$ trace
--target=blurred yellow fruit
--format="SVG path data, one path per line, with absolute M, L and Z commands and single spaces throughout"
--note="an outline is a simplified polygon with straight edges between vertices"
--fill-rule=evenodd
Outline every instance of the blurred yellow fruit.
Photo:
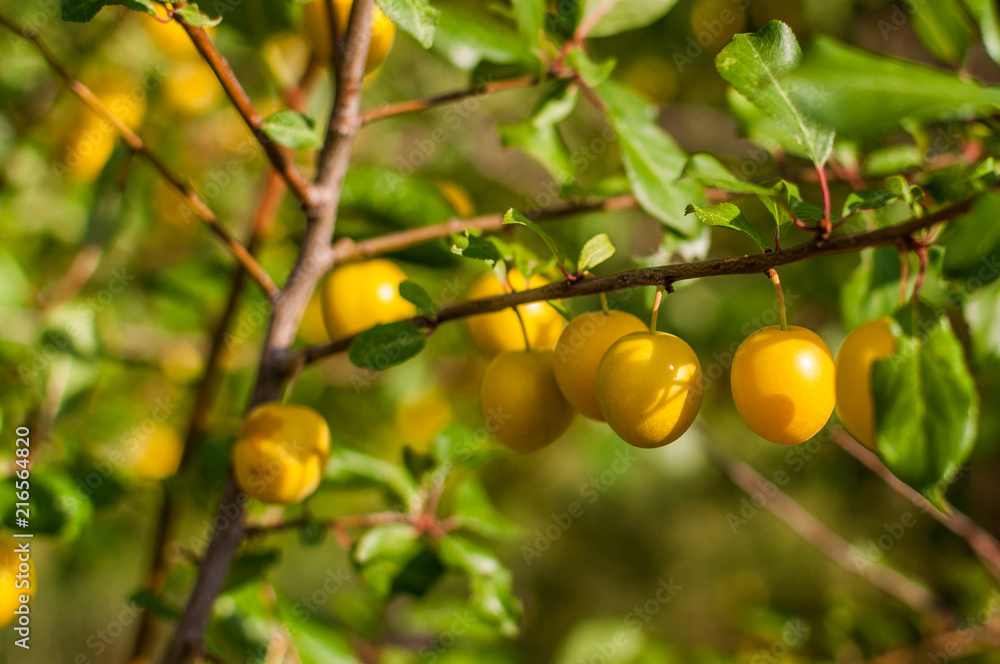
M 175 111 L 188 115 L 202 114 L 215 106 L 221 98 L 223 93 L 220 84 L 211 69 L 206 63 L 197 60 L 188 62 L 177 62 L 163 82 L 165 96 L 168 103 Z
M 247 418 L 232 453 L 234 475 L 241 489 L 254 498 L 266 503 L 290 504 L 302 501 L 316 490 L 322 477 L 330 450 L 330 434 L 326 421 L 312 409 L 303 406 L 268 403 L 254 409 Z
M 612 429 L 628 444 L 641 448 L 655 448 L 669 444 L 686 432 L 697 416 L 703 396 L 702 370 L 696 354 L 686 342 L 674 335 L 663 332 L 652 334 L 646 331 L 627 334 L 612 345 L 601 360 L 597 375 L 597 397 L 602 414 Z
M 174 20 L 165 23 L 157 20 L 147 14 L 142 22 L 152 41 L 158 50 L 173 58 L 184 58 L 191 59 L 200 57 L 196 48 L 182 26 Z M 161 5 L 153 4 L 160 17 L 167 17 L 167 10 Z M 212 37 L 214 31 L 213 27 L 209 27 L 205 29 Z
M 323 62 L 329 61 L 332 53 L 329 25 L 329 17 L 325 0 L 315 0 L 305 6 L 303 16 L 303 25 L 306 35 L 313 45 L 317 59 Z M 375 6 L 371 39 L 368 52 L 365 71 L 370 73 L 385 60 L 392 46 L 396 27 L 385 15 L 378 6 Z M 343 37 L 348 24 L 352 0 L 333 0 L 339 34 Z
M 182 458 L 184 442 L 181 436 L 174 428 L 159 423 L 151 432 L 138 434 L 128 445 L 126 452 L 126 461 L 135 473 L 143 478 L 151 480 L 162 480 L 175 474 Z
M 430 445 L 437 436 L 452 421 L 452 410 L 449 402 L 440 391 L 434 389 L 425 392 L 414 399 L 402 401 L 396 410 L 395 421 L 402 442 L 421 454 L 425 454 L 429 451 Z
M 739 3 L 732 0 L 697 0 L 691 9 L 690 18 L 690 30 L 692 38 L 702 47 L 713 50 L 720 48 L 730 41 L 735 34 L 743 31 L 746 25 L 746 16 L 743 8 Z
M 559 386 L 569 403 L 586 416 L 592 419 L 604 421 L 597 399 L 596 384 L 598 367 L 602 358 L 611 345 L 627 334 L 646 331 L 647 325 L 634 315 L 620 311 L 611 311 L 606 314 L 602 312 L 589 312 L 574 317 L 564 329 L 554 349 L 554 370 Z
M 35 567 L 33 559 L 34 551 L 24 552 L 21 548 L 25 543 L 34 542 L 28 539 L 16 539 L 4 536 L 0 538 L 0 627 L 7 626 L 15 617 L 15 612 L 22 603 L 22 599 L 30 600 L 35 592 Z
M 477 346 L 488 355 L 496 355 L 505 351 L 524 350 L 524 337 L 517 315 L 511 308 L 500 311 L 467 318 L 467 326 Z M 535 350 L 545 350 L 553 348 L 565 324 L 563 317 L 555 309 L 544 302 L 534 302 L 516 307 L 522 316 L 531 348 Z M 467 292 L 467 299 L 472 300 L 503 294 L 507 291 L 496 276 L 490 273 L 479 279 Z M 550 282 L 539 274 L 533 275 L 527 285 L 522 274 L 517 270 L 511 270 L 508 274 L 509 283 L 517 291 L 544 286 Z
M 299 326 L 298 333 L 298 337 L 304 342 L 311 345 L 326 343 L 330 340 L 324 321 L 322 303 L 322 298 L 318 290 L 313 295 L 308 303 Z
M 322 308 L 328 334 L 333 339 L 361 332 L 379 323 L 387 323 L 415 315 L 415 306 L 400 295 L 398 289 L 400 283 L 406 280 L 406 274 L 392 262 L 384 259 L 376 259 L 365 262 L 351 263 L 335 269 L 328 278 L 322 289 Z
M 198 348 L 191 342 L 186 340 L 181 340 L 172 343 L 164 350 L 159 362 L 161 369 L 170 380 L 179 383 L 186 383 L 200 376 L 204 365 L 202 355 Z
M 267 63 L 282 87 L 290 87 L 296 85 L 305 68 L 309 58 L 311 47 L 300 33 L 282 33 L 268 40 L 264 47 L 264 52 Z
M 79 126 L 72 133 L 67 146 L 65 164 L 70 172 L 77 178 L 84 181 L 91 181 L 98 175 L 110 156 L 119 137 L 117 128 L 89 109 L 84 109 Z M 138 84 L 132 87 L 113 87 L 96 90 L 95 94 L 104 105 L 129 128 L 135 129 L 141 124 L 146 108 L 146 96 L 144 88 Z
M 575 413 L 558 387 L 553 370 L 553 352 L 549 350 L 531 351 L 519 350 L 501 353 L 492 360 L 485 371 L 480 391 L 480 404 L 486 428 L 505 446 L 520 453 L 534 452 L 554 442 L 569 429 Z
M 836 374 L 836 409 L 845 429 L 863 444 L 874 449 L 875 433 L 874 399 L 871 382 L 872 368 L 876 361 L 890 356 L 895 352 L 896 340 L 891 330 L 889 318 L 880 318 L 861 325 L 848 335 L 838 351 L 835 362 Z
M 468 191 L 458 184 L 451 181 L 439 181 L 435 185 L 452 207 L 457 217 L 462 218 L 470 218 L 474 216 L 476 212 L 475 205 Z
M 657 104 L 667 104 L 675 98 L 677 93 L 677 70 L 675 65 L 661 57 L 646 55 L 638 58 L 623 66 L 621 76 L 623 81 Z

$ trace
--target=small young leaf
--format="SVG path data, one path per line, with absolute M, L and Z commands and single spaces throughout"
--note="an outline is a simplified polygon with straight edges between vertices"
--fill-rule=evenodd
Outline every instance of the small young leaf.
M 529 48 L 533 49 L 537 48 L 544 26 L 546 14 L 546 0 L 513 0 L 513 7 L 522 39 Z
M 471 593 L 471 603 L 483 619 L 497 626 L 501 633 L 510 637 L 516 635 L 518 630 L 517 625 L 523 612 L 522 604 L 512 589 L 512 574 L 493 554 L 474 543 L 457 535 L 450 535 L 440 540 L 440 557 L 446 566 L 464 573 L 468 576 Z
M 713 156 L 705 153 L 700 153 L 692 155 L 684 171 L 684 177 L 693 179 L 703 186 L 721 190 L 744 194 L 756 194 L 760 196 L 774 196 L 773 191 L 767 187 L 747 182 L 736 176 Z
M 351 344 L 349 351 L 349 359 L 356 366 L 381 371 L 409 360 L 423 350 L 426 344 L 426 334 L 420 329 L 405 320 L 392 323 L 379 324 L 360 333 Z
M 411 560 L 418 556 L 422 548 L 419 535 L 413 527 L 407 524 L 389 524 L 370 528 L 358 541 L 355 547 L 353 556 L 355 561 L 361 566 L 361 576 L 364 581 L 379 597 L 389 598 L 396 580 Z
M 615 0 L 583 0 L 583 15 L 585 16 L 595 11 L 604 11 L 604 6 L 613 2 L 612 8 L 598 20 L 596 24 L 588 34 L 592 37 L 600 37 L 609 36 L 641 28 L 651 24 L 658 20 L 674 7 L 678 0 L 628 0 L 615 2 Z
M 503 256 L 495 243 L 493 239 L 465 232 L 469 243 L 464 247 L 452 246 L 452 252 L 467 258 L 484 261 L 492 265 L 502 260 Z
M 156 11 L 151 0 L 61 0 L 61 19 L 65 21 L 83 23 L 91 21 L 101 9 L 106 6 L 116 5 L 123 6 L 129 9 L 146 13 L 156 16 Z
M 379 6 L 388 18 L 401 29 L 414 37 L 423 48 L 430 48 L 433 44 L 440 12 L 429 5 L 428 0 L 378 0 Z
M 750 224 L 736 205 L 729 203 L 722 203 L 716 205 L 701 207 L 692 204 L 687 206 L 685 214 L 695 214 L 700 221 L 706 225 L 723 227 L 743 233 L 752 239 L 762 251 L 768 250 L 767 241 L 761 233 Z
M 559 183 L 568 183 L 574 180 L 576 173 L 570 153 L 556 126 L 565 119 L 575 108 L 579 96 L 577 86 L 561 85 L 544 96 L 534 110 L 531 117 L 524 121 L 512 124 L 501 124 L 498 128 L 502 144 L 506 147 L 516 147 L 543 165 Z
M 567 54 L 566 62 L 580 77 L 589 87 L 596 88 L 609 78 L 616 66 L 616 59 L 610 58 L 598 63 L 591 59 L 590 55 L 583 48 L 574 48 Z
M 577 268 L 581 272 L 585 272 L 609 259 L 615 252 L 615 248 L 606 234 L 602 233 L 593 237 L 585 243 L 580 252 Z
M 432 299 L 423 287 L 413 281 L 407 280 L 400 283 L 399 288 L 399 292 L 402 297 L 415 305 L 419 313 L 426 317 L 429 320 L 434 320 L 437 315 L 437 308 Z
M 946 316 L 940 316 L 936 321 L 928 323 L 918 336 L 904 336 L 897 332 L 897 350 L 893 356 L 877 361 L 873 369 L 872 383 L 875 400 L 876 446 L 886 463 L 896 476 L 921 492 L 938 507 L 942 508 L 944 492 L 972 451 L 975 442 L 979 410 L 975 384 L 967 366 L 961 344 L 956 337 Z
M 321 147 L 323 140 L 315 121 L 301 113 L 290 110 L 282 110 L 265 119 L 262 126 L 263 131 L 274 141 L 280 145 L 292 149 L 307 149 Z
M 544 241 L 563 268 L 569 273 L 575 272 L 573 262 L 563 254 L 552 237 L 534 222 L 524 215 L 516 210 L 512 208 L 504 215 L 503 225 L 508 225 L 515 224 L 525 226 L 532 230 Z
M 884 207 L 898 200 L 898 196 L 886 189 L 870 189 L 855 191 L 849 194 L 843 206 L 842 217 L 846 217 L 862 209 L 875 209 Z
M 222 20 L 221 16 L 213 19 L 201 12 L 196 4 L 189 4 L 175 10 L 176 14 L 183 18 L 185 22 L 193 26 L 202 27 L 211 27 L 219 24 Z
M 788 74 L 798 67 L 802 52 L 790 27 L 779 21 L 771 21 L 754 34 L 737 34 L 716 58 L 716 66 L 721 76 L 755 105 L 776 121 L 800 143 L 815 164 L 824 165 L 832 151 L 834 134 L 807 115 L 804 105 L 791 97 Z
M 338 446 L 331 453 L 324 482 L 338 488 L 344 488 L 358 485 L 383 487 L 388 489 L 409 508 L 418 497 L 417 488 L 412 479 L 402 468 L 390 462 L 363 453 Z

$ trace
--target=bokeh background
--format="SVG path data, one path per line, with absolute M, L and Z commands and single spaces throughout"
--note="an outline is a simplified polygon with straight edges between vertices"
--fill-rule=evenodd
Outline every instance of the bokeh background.
M 927 627 L 918 614 L 831 562 L 764 509 L 758 509 L 712 464 L 707 449 L 729 450 L 770 479 L 787 472 L 785 491 L 865 554 L 923 583 L 963 617 L 999 604 L 996 582 L 960 540 L 833 443 L 832 428 L 803 446 L 786 450 L 757 439 L 738 419 L 728 388 L 730 354 L 751 329 L 778 321 L 773 289 L 762 277 L 727 277 L 680 285 L 661 310 L 660 327 L 686 339 L 698 353 L 710 381 L 699 420 L 687 435 L 663 450 L 633 451 L 604 426 L 578 418 L 563 440 L 528 458 L 500 453 L 480 470 L 481 482 L 505 522 L 507 537 L 490 545 L 510 569 L 525 609 L 520 634 L 510 639 L 468 617 L 465 581 L 447 574 L 420 597 L 375 600 L 358 579 L 346 552 L 333 538 L 305 547 L 294 532 L 267 538 L 282 554 L 267 578 L 288 597 L 312 604 L 316 619 L 343 632 L 369 662 L 637 662 L 774 663 L 856 661 L 920 641 Z M 247 288 L 224 346 L 220 395 L 190 474 L 163 480 L 145 478 L 138 448 L 167 449 L 186 429 L 212 326 L 226 303 L 232 260 L 148 165 L 129 158 L 122 146 L 64 87 L 27 43 L 3 32 L 0 51 L 0 455 L 12 460 L 14 427 L 32 426 L 35 480 L 50 534 L 36 542 L 38 582 L 31 653 L 14 648 L 11 629 L 0 632 L 0 656 L 11 662 L 126 662 L 137 627 L 129 599 L 144 581 L 164 490 L 178 496 L 182 516 L 171 588 L 180 598 L 215 506 L 226 462 L 254 376 L 268 305 L 259 290 Z M 228 227 L 243 237 L 252 222 L 268 167 L 255 142 L 183 35 L 167 36 L 151 18 L 112 6 L 87 25 L 63 24 L 53 3 L 0 1 L 3 12 L 30 26 L 175 169 L 194 184 Z M 740 136 L 712 58 L 731 36 L 781 18 L 805 46 L 818 34 L 911 60 L 947 67 L 922 45 L 904 4 L 870 0 L 680 0 L 664 18 L 644 29 L 590 42 L 594 58 L 616 58 L 615 75 L 659 105 L 661 122 L 688 152 L 709 151 L 751 180 L 807 165 L 795 159 L 778 163 L 760 144 Z M 552 177 L 529 156 L 501 144 L 495 125 L 527 118 L 540 92 L 519 89 L 373 125 L 359 137 L 337 233 L 356 237 L 473 214 L 557 204 Z M 476 393 L 486 362 L 462 323 L 443 325 L 420 356 L 357 388 L 359 372 L 341 355 L 303 373 L 293 399 L 319 410 L 330 422 L 335 443 L 401 464 L 405 447 L 421 449 L 446 425 L 481 426 Z M 263 113 L 274 112 L 305 67 L 310 49 L 298 30 L 299 8 L 277 0 L 245 0 L 230 9 L 212 35 Z M 817 330 L 833 349 L 864 316 L 862 300 L 897 297 L 898 266 L 891 252 L 817 259 L 782 269 L 791 322 Z M 1000 286 L 974 295 L 971 336 L 984 407 L 977 450 L 948 498 L 991 532 L 1000 532 L 998 380 Z M 601 274 L 683 257 L 743 255 L 754 248 L 744 237 L 720 231 L 681 241 L 640 211 L 569 217 L 546 226 L 570 255 L 596 232 L 607 232 L 618 250 Z M 385 65 L 366 82 L 364 106 L 434 94 L 506 75 L 512 65 L 482 63 L 456 30 L 427 52 L 401 32 Z M 443 241 L 391 256 L 409 276 L 442 302 L 461 297 L 486 267 L 453 255 Z M 260 260 L 275 276 L 288 274 L 302 231 L 301 213 L 286 197 L 261 245 Z M 390 509 L 392 501 L 381 490 L 329 487 L 311 505 L 323 517 Z M 502 40 L 514 33 L 500 3 L 448 1 L 434 4 Z M 570 148 L 588 146 L 605 128 L 599 115 L 583 103 L 563 129 Z M 593 186 L 619 170 L 614 144 L 574 174 L 582 187 Z M 988 84 L 1000 81 L 1000 72 L 975 43 L 961 67 Z M 653 294 L 648 289 L 612 295 L 615 305 L 646 317 Z M 299 330 L 301 346 L 326 340 L 315 305 Z M 322 118 L 330 104 L 330 85 L 321 76 L 305 112 Z M 743 211 L 764 229 L 764 208 L 749 202 Z M 571 312 L 598 308 L 597 299 L 566 301 Z M 1000 662 L 988 647 L 968 662 Z M 528 232 L 509 234 L 543 253 Z M 806 184 L 802 194 L 815 202 L 819 190 Z M 836 186 L 835 207 L 848 190 Z

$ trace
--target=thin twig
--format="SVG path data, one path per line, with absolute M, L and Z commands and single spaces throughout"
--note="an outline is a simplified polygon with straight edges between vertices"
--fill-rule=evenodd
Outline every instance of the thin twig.
M 18 24 L 0 13 L 0 24 L 13 33 L 29 41 L 36 47 L 48 64 L 59 76 L 70 90 L 87 106 L 115 128 L 134 152 L 141 154 L 180 195 L 208 225 L 210 229 L 224 244 L 233 255 L 254 278 L 271 298 L 275 297 L 278 289 L 271 277 L 263 268 L 219 221 L 215 214 L 185 180 L 171 170 L 153 153 L 139 136 L 101 102 L 93 92 L 66 69 L 37 34 L 25 32 Z
M 868 468 L 885 482 L 888 486 L 946 527 L 953 533 L 965 540 L 993 577 L 1000 583 L 1000 541 L 972 519 L 946 502 L 948 513 L 943 513 L 936 508 L 921 494 L 895 476 L 874 453 L 864 447 L 841 428 L 833 433 L 834 442 Z
M 361 115 L 361 125 L 366 125 L 376 121 L 407 114 L 418 113 L 436 107 L 457 102 L 472 97 L 515 89 L 530 87 L 539 83 L 544 79 L 537 76 L 522 76 L 479 84 L 470 88 L 452 91 L 427 98 L 384 104 L 365 111 Z
M 264 151 L 273 166 L 282 176 L 288 186 L 304 208 L 313 202 L 315 194 L 311 183 L 295 166 L 282 150 L 263 130 L 263 119 L 232 70 L 228 62 L 220 53 L 204 29 L 187 23 L 178 13 L 173 17 L 186 31 L 197 49 L 216 76 L 238 112 Z
M 899 224 L 868 232 L 835 236 L 822 245 L 810 241 L 779 251 L 735 257 L 638 269 L 611 275 L 573 281 L 562 280 L 537 288 L 459 303 L 441 308 L 433 321 L 420 315 L 408 320 L 419 327 L 433 328 L 444 322 L 497 311 L 532 302 L 577 297 L 619 290 L 707 277 L 763 273 L 772 268 L 817 257 L 858 251 L 864 248 L 895 245 L 899 240 L 925 228 L 962 215 L 970 209 L 971 199 L 941 209 L 934 213 Z M 291 353 L 284 353 L 280 366 L 291 367 L 299 354 L 305 354 L 309 363 L 348 349 L 356 334 Z

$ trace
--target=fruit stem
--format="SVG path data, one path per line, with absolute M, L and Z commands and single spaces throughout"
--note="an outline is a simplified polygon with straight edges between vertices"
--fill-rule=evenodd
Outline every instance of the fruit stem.
M 601 292 L 599 295 L 602 311 L 605 315 L 609 315 L 610 311 L 607 298 L 605 293 Z
M 661 283 L 656 289 L 652 310 L 650 325 L 650 334 L 656 335 L 657 330 L 657 323 L 660 305 L 661 304 L 663 292 L 665 287 Z
M 772 268 L 767 270 L 766 274 L 774 286 L 777 298 L 779 311 L 780 324 L 783 331 L 787 331 L 788 329 L 785 298 L 778 273 L 776 269 Z
M 519 310 L 516 306 L 512 308 L 518 319 L 520 327 L 522 333 L 526 351 L 531 351 L 532 349 L 530 343 L 529 337 L 527 332 L 525 323 Z

